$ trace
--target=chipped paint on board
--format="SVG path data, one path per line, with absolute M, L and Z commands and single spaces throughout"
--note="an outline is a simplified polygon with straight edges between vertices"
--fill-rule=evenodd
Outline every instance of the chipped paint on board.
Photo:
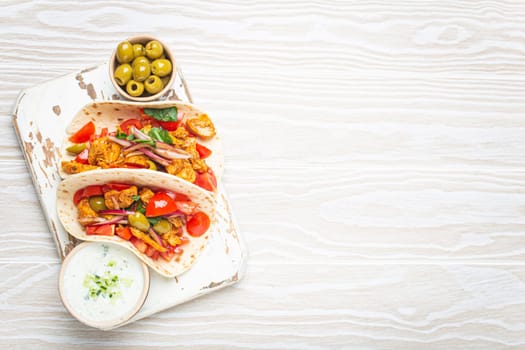
M 53 112 L 58 116 L 60 116 L 61 112 L 61 109 L 59 105 L 54 105 L 52 108 Z
M 94 100 L 97 98 L 97 95 L 93 86 L 91 83 L 87 85 L 87 92 L 89 97 Z

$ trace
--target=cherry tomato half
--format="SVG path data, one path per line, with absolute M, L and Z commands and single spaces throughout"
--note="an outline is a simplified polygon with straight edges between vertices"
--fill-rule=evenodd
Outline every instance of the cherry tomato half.
M 138 129 L 142 129 L 143 125 L 141 121 L 137 119 L 131 118 L 133 119 L 128 119 L 121 123 L 120 126 L 121 131 L 128 135 L 130 134 L 129 128 L 130 129 L 132 125 L 133 126 Z
M 154 195 L 149 201 L 146 207 L 146 217 L 155 217 L 164 215 L 175 212 L 177 208 L 175 201 L 165 192 L 160 192 L 154 193 Z
M 164 192 L 171 197 L 173 199 L 177 201 L 191 201 L 189 197 L 183 194 L 175 192 L 167 191 Z
M 132 186 L 128 184 L 118 183 L 109 183 L 105 185 L 109 190 L 113 190 L 120 191 L 125 190 L 131 187 Z
M 104 225 L 97 225 L 87 226 L 86 229 L 86 234 L 89 235 L 113 236 L 115 233 L 115 225 L 113 224 L 108 224 Z
M 203 212 L 196 212 L 192 217 L 187 223 L 186 226 L 188 234 L 194 237 L 198 237 L 205 233 L 208 229 L 210 225 L 210 220 L 207 214 Z
M 194 183 L 196 185 L 209 191 L 214 192 L 216 191 L 217 187 L 217 181 L 215 176 L 212 170 L 208 168 L 208 172 L 202 174 L 198 173 L 196 175 L 196 179 Z
M 191 215 L 195 210 L 198 206 L 199 205 L 195 203 L 190 201 L 176 201 L 175 203 L 178 210 L 187 215 Z
M 104 192 L 104 190 L 103 192 L 104 186 L 100 185 L 91 185 L 78 190 L 74 195 L 74 204 L 77 205 L 84 198 L 88 198 L 94 196 L 102 196 Z
M 163 128 L 168 131 L 175 131 L 179 126 L 181 122 L 182 121 L 157 121 L 159 125 Z
M 212 151 L 206 147 L 198 143 L 196 143 L 196 149 L 201 159 L 205 159 L 211 155 Z
M 83 164 L 89 164 L 88 156 L 89 154 L 89 150 L 86 148 L 80 153 L 76 156 L 75 161 L 75 162 Z
M 94 123 L 91 121 L 85 124 L 85 125 L 69 138 L 69 142 L 70 141 L 74 143 L 82 143 L 87 142 L 90 138 L 95 132 L 95 127 Z

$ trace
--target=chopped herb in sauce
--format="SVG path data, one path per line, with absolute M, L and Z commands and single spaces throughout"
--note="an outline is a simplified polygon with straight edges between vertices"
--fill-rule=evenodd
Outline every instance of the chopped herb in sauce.
M 133 280 L 129 279 L 121 279 L 117 274 L 113 274 L 109 271 L 106 271 L 101 277 L 97 274 L 86 274 L 82 285 L 88 290 L 87 294 L 89 298 L 94 299 L 101 297 L 107 298 L 115 300 L 122 296 L 120 288 L 123 285 L 128 288 L 133 284 Z M 107 263 L 106 267 L 115 267 L 117 263 L 113 259 Z

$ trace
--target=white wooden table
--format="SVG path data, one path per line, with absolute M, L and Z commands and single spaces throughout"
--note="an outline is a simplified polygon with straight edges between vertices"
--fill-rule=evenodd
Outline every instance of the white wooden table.
M 0 349 L 128 349 L 137 348 L 238 349 L 525 349 L 525 3 L 503 1 L 349 2 L 198 2 L 179 6 L 165 2 L 112 1 L 60 2 L 2 0 L 0 18 L 0 197 L 2 226 L 0 256 Z M 11 120 L 12 107 L 20 89 L 106 61 L 117 42 L 128 36 L 142 33 L 157 35 L 170 45 L 183 69 L 196 102 L 212 115 L 225 143 L 226 162 L 224 181 L 250 252 L 246 277 L 236 285 L 108 333 L 82 326 L 64 310 L 56 290 L 60 262 L 16 140 Z

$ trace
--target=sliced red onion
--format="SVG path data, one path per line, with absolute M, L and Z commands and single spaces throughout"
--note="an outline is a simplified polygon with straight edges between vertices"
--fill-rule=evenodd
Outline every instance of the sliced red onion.
M 161 141 L 156 141 L 157 148 L 170 150 L 175 147 L 171 145 Z
M 150 145 L 139 143 L 134 143 L 129 147 L 126 148 L 122 151 L 125 153 L 132 152 L 136 150 L 140 150 L 142 148 L 152 148 L 152 146 Z
M 85 218 L 81 218 L 78 220 L 80 224 L 85 225 L 90 225 L 94 223 L 103 222 L 107 220 L 101 217 L 83 217 Z
M 191 155 L 184 151 L 176 150 L 178 151 L 155 149 L 153 151 L 159 155 L 170 159 L 187 159 L 191 158 Z
M 101 210 L 97 213 L 103 215 L 109 214 L 107 215 L 132 215 L 136 213 L 133 211 L 120 210 L 112 209 L 108 209 L 106 210 Z
M 110 135 L 108 135 L 107 138 L 111 141 L 116 143 L 124 147 L 128 147 L 131 146 L 131 142 L 130 142 L 126 140 L 120 139 L 114 136 Z
M 128 220 L 121 220 L 116 223 L 121 224 L 127 225 L 128 224 L 129 224 Z
M 129 130 L 130 130 L 137 139 L 146 140 L 152 140 L 150 136 L 147 135 L 135 127 L 133 126 L 131 126 Z
M 149 233 L 152 237 L 160 246 L 165 247 L 165 246 L 162 241 L 160 237 L 151 226 L 148 231 Z
M 92 226 L 96 226 L 110 224 L 115 224 L 122 220 L 125 217 L 123 216 L 115 216 L 115 217 L 109 220 L 107 220 L 103 222 L 99 222 L 92 225 Z
M 171 161 L 161 157 L 150 151 L 145 149 L 140 149 L 140 151 L 153 160 L 164 166 L 168 166 L 171 165 Z
M 178 211 L 174 211 L 174 212 L 163 215 L 164 216 L 168 218 L 179 217 L 183 217 L 184 219 L 185 215 L 185 214 L 180 211 L 176 210 Z

